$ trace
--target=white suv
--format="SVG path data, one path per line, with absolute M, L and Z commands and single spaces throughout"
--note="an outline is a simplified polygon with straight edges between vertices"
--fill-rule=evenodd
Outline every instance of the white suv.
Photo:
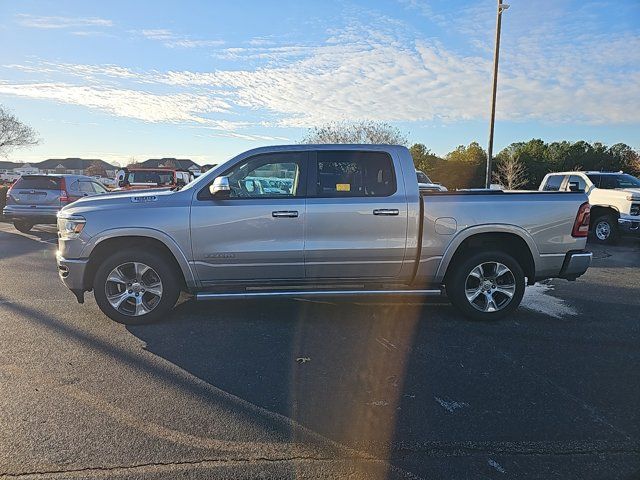
M 640 179 L 622 172 L 615 172 L 576 171 L 572 172 L 560 172 L 547 174 L 539 187 L 539 191 L 586 191 L 591 207 L 591 219 L 590 226 L 595 240 L 601 243 L 614 243 L 621 234 L 631 234 L 640 235 Z

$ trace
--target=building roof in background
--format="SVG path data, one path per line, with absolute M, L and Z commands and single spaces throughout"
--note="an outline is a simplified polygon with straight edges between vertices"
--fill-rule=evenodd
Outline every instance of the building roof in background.
M 193 161 L 189 159 L 163 158 L 159 159 L 149 159 L 140 163 L 138 167 L 145 168 L 159 168 L 169 162 L 173 163 L 176 167 L 183 170 L 187 170 L 191 168 L 200 169 L 201 167 Z
M 95 163 L 106 169 L 111 170 L 119 168 L 104 161 L 99 159 L 65 158 L 67 159 L 48 159 L 41 162 L 31 163 L 31 165 L 40 169 L 54 169 L 60 165 L 62 165 L 65 169 L 74 170 L 83 170 Z
M 13 169 L 18 167 L 22 165 L 19 163 L 7 161 L 0 161 L 0 169 Z

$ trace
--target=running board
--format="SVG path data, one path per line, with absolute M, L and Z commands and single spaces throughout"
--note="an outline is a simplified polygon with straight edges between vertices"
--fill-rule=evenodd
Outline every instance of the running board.
M 436 289 L 430 290 L 319 290 L 297 291 L 271 291 L 228 293 L 216 293 L 202 292 L 195 295 L 196 300 L 240 299 L 244 299 L 268 297 L 294 298 L 307 297 L 316 297 L 321 296 L 325 297 L 338 296 L 387 296 L 391 295 L 402 296 L 438 296 L 443 295 L 443 290 Z

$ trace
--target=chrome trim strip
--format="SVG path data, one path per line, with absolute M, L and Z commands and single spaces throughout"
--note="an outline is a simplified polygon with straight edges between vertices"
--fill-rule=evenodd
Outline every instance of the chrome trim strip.
M 443 295 L 443 291 L 439 289 L 431 290 L 329 290 L 295 291 L 252 292 L 226 293 L 212 293 L 202 292 L 195 295 L 196 300 L 233 299 L 238 299 L 268 297 L 278 297 L 291 298 L 321 296 L 350 296 L 383 295 L 438 296 Z

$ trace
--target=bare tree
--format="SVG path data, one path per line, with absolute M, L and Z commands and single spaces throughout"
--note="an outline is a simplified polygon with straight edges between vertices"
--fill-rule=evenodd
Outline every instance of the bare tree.
M 85 170 L 85 174 L 90 176 L 94 176 L 107 177 L 106 169 L 104 167 L 100 162 L 96 161 L 90 164 Z
M 521 187 L 527 183 L 526 170 L 523 164 L 511 155 L 509 155 L 497 162 L 496 169 L 493 173 L 493 181 L 503 186 L 509 190 L 515 190 Z
M 135 157 L 136 156 L 130 156 L 126 165 L 125 168 L 135 168 L 140 167 L 141 163 L 142 162 L 137 161 Z
M 406 145 L 408 144 L 407 136 L 398 129 L 384 122 L 368 121 L 359 121 L 357 122 L 333 122 L 329 123 L 309 129 L 301 143 L 312 144 L 373 144 Z
M 161 168 L 174 169 L 174 170 L 178 168 L 177 164 L 173 160 L 169 159 L 164 161 L 158 166 Z
M 0 155 L 4 156 L 14 148 L 21 147 L 32 146 L 39 143 L 36 131 L 29 126 L 23 123 L 14 115 L 0 106 Z

